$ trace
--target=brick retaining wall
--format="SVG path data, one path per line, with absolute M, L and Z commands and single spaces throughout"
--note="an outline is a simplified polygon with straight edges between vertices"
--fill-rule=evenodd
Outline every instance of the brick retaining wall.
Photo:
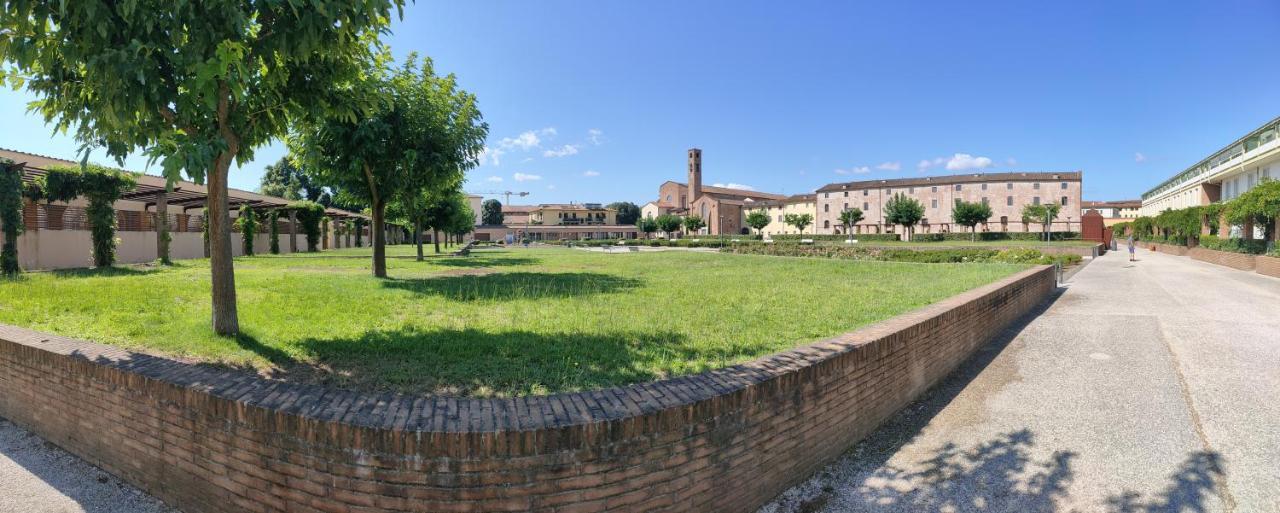
M 1256 272 L 1265 275 L 1280 278 L 1280 258 L 1261 255 L 1255 257 Z
M 0 325 L 0 415 L 189 513 L 248 512 L 591 511 L 745 512 L 753 510 L 828 463 L 954 369 L 977 348 L 1046 298 L 1057 287 L 1052 267 L 1041 266 L 910 313 L 850 333 L 748 363 L 693 376 L 600 391 L 514 399 L 468 399 L 359 393 L 272 381 L 22 329 Z
M 1187 256 L 1190 249 L 1189 247 L 1179 245 L 1147 242 L 1148 243 L 1142 243 L 1147 246 L 1150 250 L 1177 256 Z
M 1196 247 L 1188 251 L 1187 255 L 1196 260 L 1234 268 L 1240 270 L 1251 271 L 1256 269 L 1256 256 L 1251 254 L 1228 252 L 1207 249 L 1202 247 Z

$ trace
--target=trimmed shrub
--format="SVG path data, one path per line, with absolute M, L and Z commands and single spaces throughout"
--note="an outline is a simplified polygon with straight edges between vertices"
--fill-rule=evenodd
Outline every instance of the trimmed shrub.
M 1201 236 L 1199 245 L 1204 248 L 1219 251 L 1250 254 L 1265 254 L 1267 251 L 1267 243 L 1265 240 L 1253 239 L 1249 240 L 1237 238 L 1231 238 L 1225 239 L 1212 235 L 1207 236 Z
M 978 232 L 976 239 L 980 241 L 1043 241 L 1043 233 L 1037 232 Z M 971 234 L 963 232 L 951 232 L 947 233 L 936 233 L 916 234 L 912 236 L 911 241 L 917 242 L 966 241 L 971 241 Z M 1080 235 L 1078 232 L 1050 232 L 1051 239 L 1057 241 L 1079 239 Z
M 848 239 L 860 240 L 860 242 L 871 241 L 896 241 L 901 239 L 897 234 L 856 234 L 847 234 L 784 234 L 772 235 L 771 239 L 778 242 L 790 242 L 808 239 L 816 241 L 829 241 L 842 242 Z

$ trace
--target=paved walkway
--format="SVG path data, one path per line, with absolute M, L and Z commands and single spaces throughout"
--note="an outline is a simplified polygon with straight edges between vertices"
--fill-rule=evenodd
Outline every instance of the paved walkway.
M 1139 261 L 1131 265 L 1121 251 L 1096 259 L 1072 278 L 1065 291 L 1038 317 L 1011 329 L 944 383 L 834 464 L 764 508 L 761 512 L 1228 512 L 1251 513 L 1280 512 L 1280 280 L 1172 256 L 1140 250 Z

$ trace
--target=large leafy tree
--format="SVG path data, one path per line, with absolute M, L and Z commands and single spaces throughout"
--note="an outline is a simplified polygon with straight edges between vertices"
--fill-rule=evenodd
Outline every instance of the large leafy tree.
M 901 193 L 897 193 L 886 202 L 884 208 L 884 215 L 887 223 L 904 226 L 903 239 L 909 242 L 914 226 L 920 222 L 924 215 L 924 207 L 919 201 L 912 197 L 907 196 Z
M 641 211 L 640 207 L 633 203 L 624 201 L 611 203 L 606 207 L 616 210 L 616 223 L 620 225 L 628 225 L 635 224 L 641 216 Z
M 636 225 L 638 231 L 645 234 L 646 239 L 650 238 L 651 234 L 659 230 L 658 222 L 653 217 L 643 217 L 637 220 Z
M 227 182 L 231 164 L 251 160 L 257 148 L 284 134 L 291 119 L 322 116 L 351 117 L 357 108 L 337 85 L 359 78 L 372 44 L 389 23 L 394 6 L 398 11 L 404 0 L 210 0 L 175 2 L 171 0 L 25 0 L 6 2 L 0 17 L 0 55 L 8 62 L 3 75 L 14 85 L 24 85 L 39 98 L 31 106 L 58 130 L 74 129 L 76 138 L 87 145 L 100 145 L 119 160 L 140 148 L 162 163 L 163 174 L 172 182 L 185 174 L 196 182 L 208 182 L 213 328 L 219 335 L 238 333 Z
M 461 185 L 465 172 L 476 165 L 488 131 L 472 94 L 460 89 L 454 76 L 436 77 L 430 59 L 419 62 L 416 55 L 410 55 L 400 67 L 389 67 L 385 52 L 366 69 L 366 80 L 353 92 L 355 97 L 372 95 L 379 99 L 377 109 L 359 112 L 351 116 L 334 116 L 301 127 L 291 141 L 295 154 L 301 155 L 307 163 L 305 169 L 319 183 L 339 191 L 367 204 L 372 218 L 373 275 L 386 278 L 385 241 L 385 214 L 388 203 L 402 200 L 408 202 L 425 191 L 455 190 Z
M 487 225 L 502 225 L 504 221 L 504 216 L 502 212 L 502 205 L 497 199 L 491 199 L 483 202 L 482 206 L 481 223 Z
M 769 215 L 763 210 L 756 210 L 749 213 L 745 218 L 745 223 L 750 227 L 758 231 L 756 233 L 762 233 L 763 228 L 767 227 L 771 222 Z
M 992 209 L 987 203 L 979 202 L 966 202 L 962 200 L 956 202 L 952 212 L 953 221 L 960 225 L 971 228 L 971 240 L 976 240 L 976 225 L 987 222 L 992 215 Z
M 277 163 L 266 166 L 259 190 L 263 194 L 274 196 L 296 201 L 303 200 L 318 203 L 324 206 L 330 206 L 332 202 L 329 193 L 313 182 L 309 176 L 296 166 L 293 160 L 287 157 L 282 157 Z

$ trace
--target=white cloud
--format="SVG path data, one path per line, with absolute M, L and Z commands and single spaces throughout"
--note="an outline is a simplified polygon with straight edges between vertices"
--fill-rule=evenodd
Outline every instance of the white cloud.
M 713 187 L 717 187 L 733 189 L 745 190 L 749 191 L 753 191 L 756 189 L 753 187 L 748 185 L 733 183 L 731 182 L 726 184 L 724 183 L 716 183 L 712 184 Z
M 858 166 L 848 169 L 837 169 L 833 172 L 840 175 L 861 174 L 869 173 L 871 170 L 869 166 Z
M 550 158 L 555 158 L 573 155 L 579 152 L 578 145 L 565 145 L 558 149 L 545 150 L 542 156 Z
M 513 175 L 514 180 L 518 182 L 533 181 L 537 181 L 542 179 L 541 175 L 527 174 L 518 172 Z
M 500 183 L 504 181 L 503 177 L 497 176 L 490 176 L 485 179 L 485 181 L 496 183 Z
M 603 131 L 598 129 L 593 128 L 588 130 L 588 140 L 591 144 L 596 146 L 600 145 L 604 142 Z
M 504 149 L 517 148 L 526 151 L 536 147 L 540 147 L 541 139 L 538 134 L 533 131 L 526 131 L 513 138 L 510 137 L 504 138 L 499 142 L 499 147 Z
M 1017 159 L 1011 157 L 1006 159 L 1006 164 L 1011 167 L 1014 167 L 1018 165 L 1018 163 Z
M 892 162 L 885 162 L 878 165 L 875 169 L 890 171 L 899 171 L 901 168 L 901 163 L 896 161 Z
M 1139 152 L 1135 153 L 1134 161 L 1138 163 L 1146 162 L 1147 158 L 1143 153 Z
M 931 160 L 926 159 L 920 161 L 917 165 L 918 171 L 924 171 L 932 167 L 941 165 L 947 161 L 947 159 L 942 157 L 938 157 Z
M 502 149 L 485 146 L 482 151 L 478 159 L 481 165 L 489 164 L 495 166 L 500 166 L 500 157 L 506 152 Z
M 600 173 L 596 171 L 592 170 L 588 170 L 583 173 L 584 178 L 585 177 L 595 177 L 600 176 Z
M 993 163 L 991 159 L 986 157 L 975 157 L 969 154 L 961 153 L 956 153 L 946 164 L 946 169 L 952 171 L 960 171 L 976 169 L 980 170 L 991 166 Z

